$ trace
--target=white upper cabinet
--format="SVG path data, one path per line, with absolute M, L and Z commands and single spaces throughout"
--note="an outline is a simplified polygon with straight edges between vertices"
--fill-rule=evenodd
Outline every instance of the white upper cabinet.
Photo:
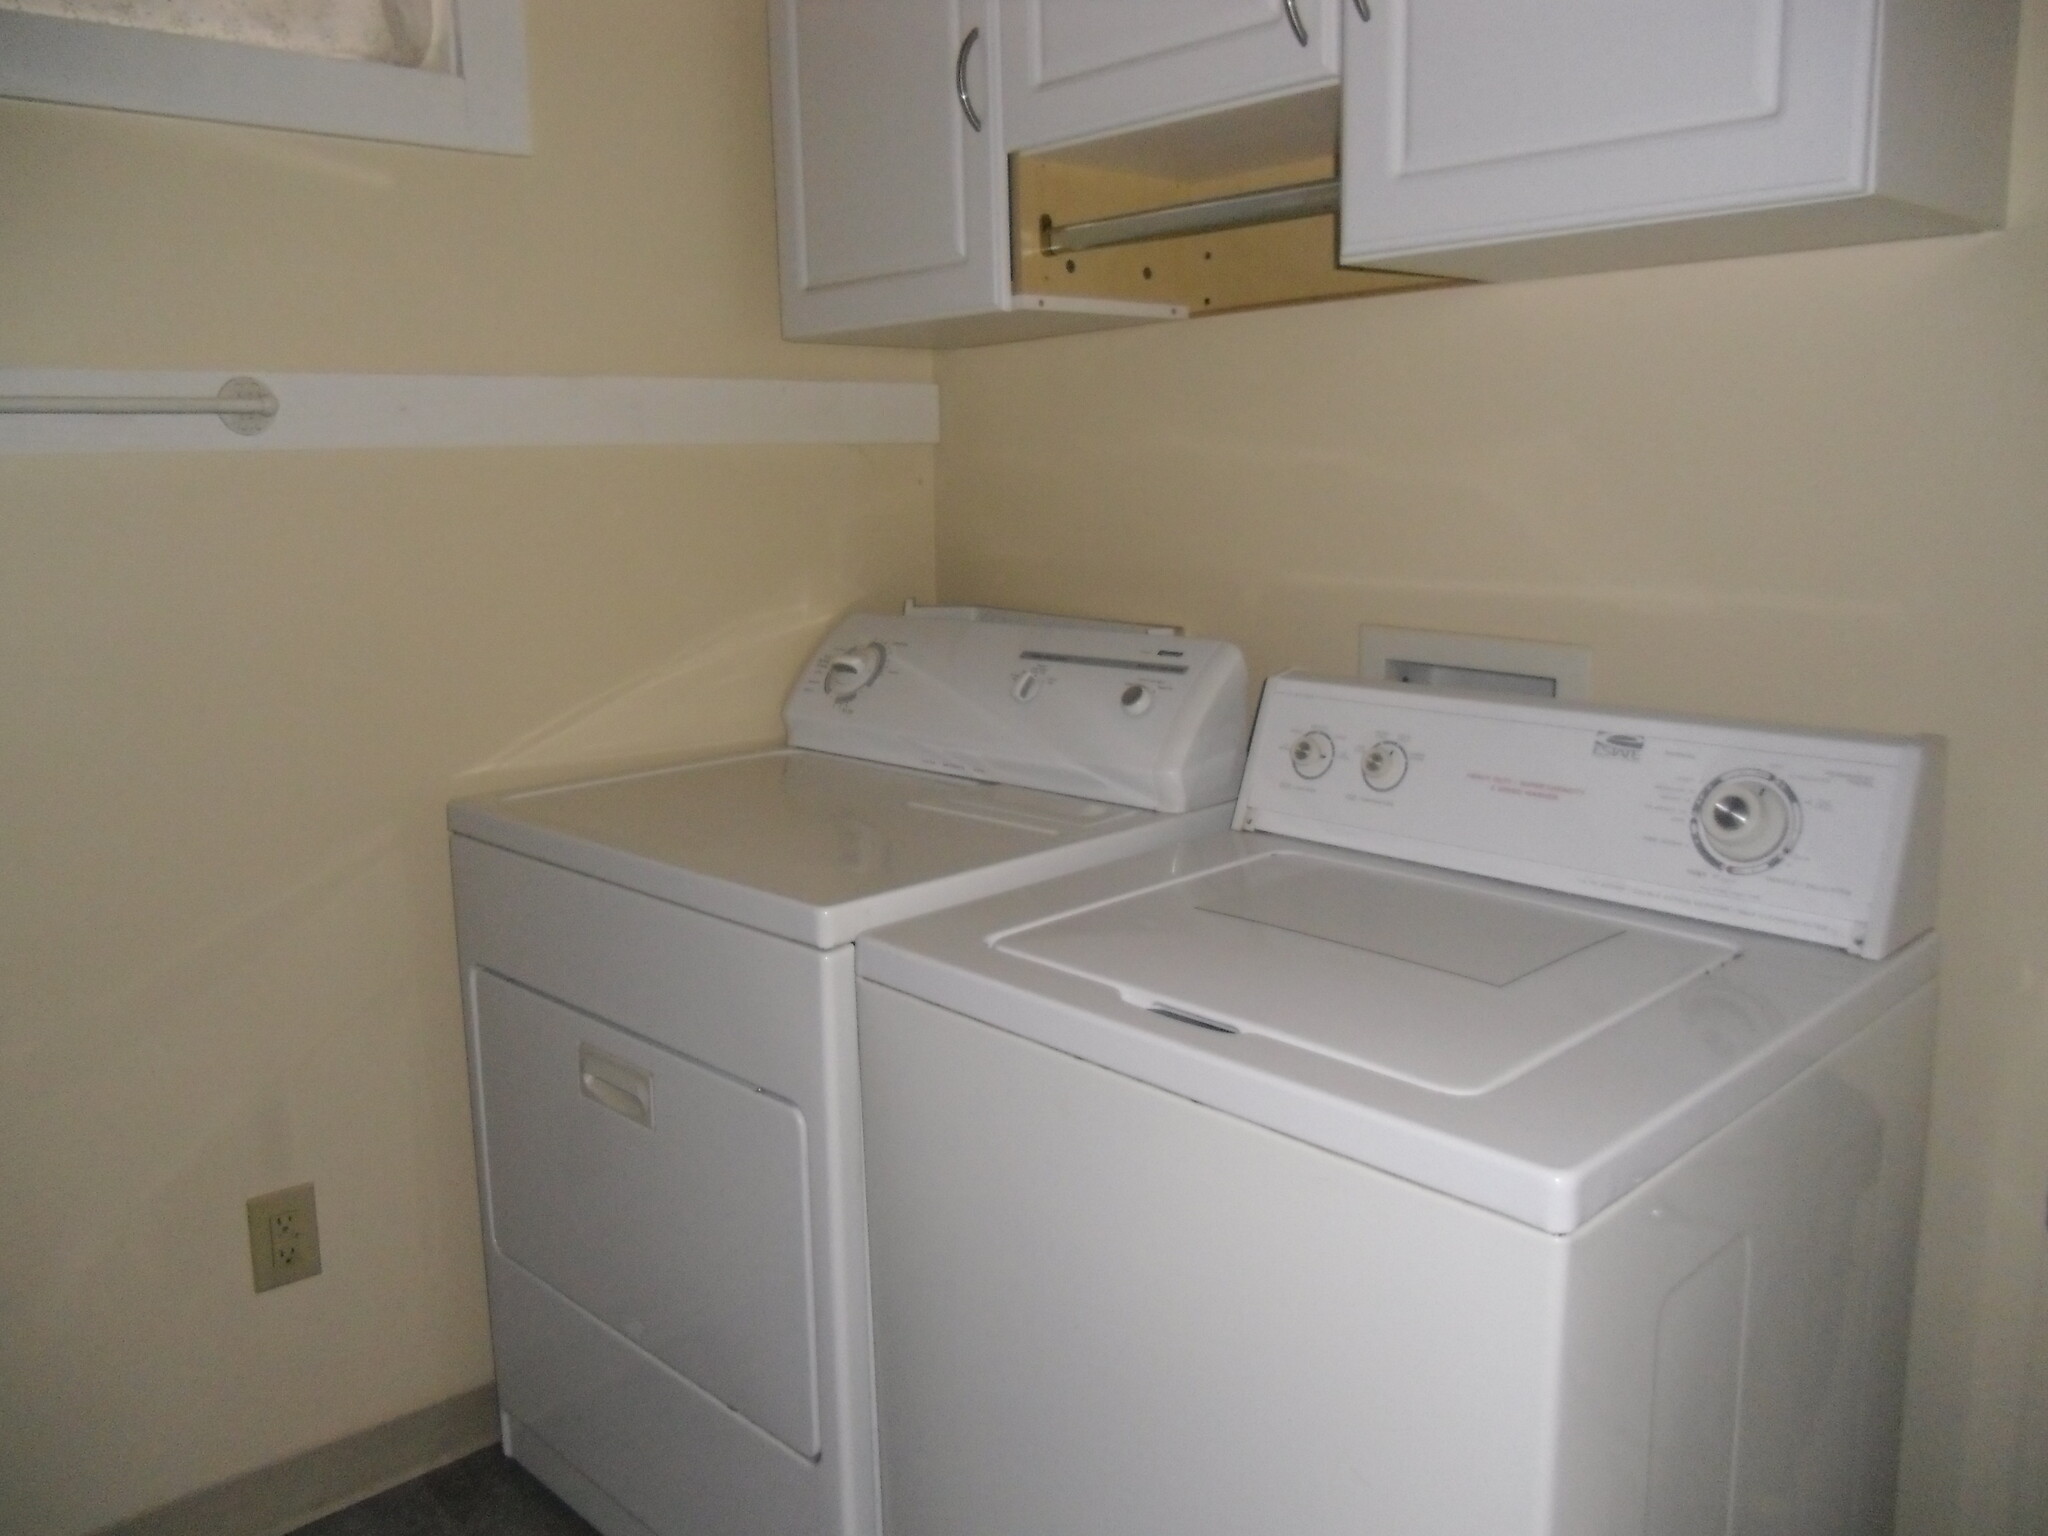
M 791 337 L 809 337 L 1001 307 L 1008 291 L 1007 182 L 999 112 L 991 94 L 992 18 L 987 0 L 890 0 L 884 5 L 841 0 L 772 0 L 771 36 L 784 332 Z
M 1208 0 L 769 0 L 784 333 L 792 338 L 934 347 L 964 346 L 1460 278 L 1503 280 L 1972 231 L 2003 222 L 2020 0 Z M 1336 240 L 1308 213 L 1274 224 L 1269 191 L 1284 187 L 1342 199 Z
M 1001 0 L 1001 24 L 1007 148 L 1028 150 L 1061 145 L 1322 86 L 1335 85 L 1340 71 L 1340 9 L 1354 0 Z
M 1371 19 L 1346 18 L 1341 245 L 1343 261 L 1491 280 L 1968 230 L 2002 220 L 2018 0 L 1554 0 L 1550 0 L 1373 0 Z
M 918 346 L 961 346 L 1184 316 L 1182 307 L 1012 292 L 1008 181 L 993 0 L 769 0 L 783 333 L 790 338 Z

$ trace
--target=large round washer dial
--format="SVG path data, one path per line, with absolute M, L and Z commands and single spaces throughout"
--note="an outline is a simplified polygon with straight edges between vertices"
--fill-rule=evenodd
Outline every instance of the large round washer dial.
M 1328 772 L 1334 760 L 1335 752 L 1333 741 L 1327 733 L 1318 730 L 1308 732 L 1296 739 L 1289 749 L 1289 756 L 1295 772 L 1303 779 L 1318 779 Z
M 832 699 L 842 701 L 849 699 L 873 682 L 882 673 L 886 658 L 885 648 L 878 642 L 871 642 L 834 655 L 826 663 L 823 681 L 824 692 Z
M 1719 774 L 1702 789 L 1694 804 L 1690 827 L 1695 845 L 1709 863 L 1730 874 L 1752 874 L 1774 867 L 1794 850 L 1802 827 L 1802 813 L 1798 797 L 1789 785 L 1768 771 L 1740 769 Z

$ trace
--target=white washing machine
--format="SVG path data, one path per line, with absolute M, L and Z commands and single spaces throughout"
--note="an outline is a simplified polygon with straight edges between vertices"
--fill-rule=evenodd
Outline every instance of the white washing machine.
M 846 620 L 807 667 L 784 710 L 792 748 L 457 804 L 449 812 L 493 1336 L 506 1449 L 611 1536 L 874 1536 L 878 1526 L 854 1018 L 853 938 L 864 929 L 1227 825 L 1250 723 L 1244 662 L 1233 646 L 1131 627 L 1008 622 L 932 612 Z
M 1288 678 L 1267 685 L 1236 828 L 891 928 L 861 940 L 859 1021 L 886 1524 L 893 1536 L 1357 1536 L 1842 1536 L 1889 1531 L 1934 1014 L 1938 742 L 1825 735 Z

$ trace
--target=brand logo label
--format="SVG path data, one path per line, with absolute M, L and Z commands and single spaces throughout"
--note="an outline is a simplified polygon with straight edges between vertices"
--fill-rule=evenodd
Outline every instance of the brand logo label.
M 1644 737 L 1631 734 L 1602 732 L 1596 734 L 1592 749 L 1593 756 L 1615 758 L 1631 761 L 1638 760 L 1646 744 Z

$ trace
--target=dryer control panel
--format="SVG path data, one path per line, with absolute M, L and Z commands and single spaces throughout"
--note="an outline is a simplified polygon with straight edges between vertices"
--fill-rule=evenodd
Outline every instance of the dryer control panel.
M 1810 732 L 1670 716 L 1610 713 L 1536 701 L 1431 693 L 1285 674 L 1268 683 L 1233 824 L 1832 945 L 1875 958 L 1890 952 L 1932 926 L 1942 761 L 1941 740 Z
M 899 616 L 856 614 L 837 625 L 802 673 L 783 711 L 792 746 L 1168 812 L 1228 803 L 1238 792 L 1251 717 L 1244 657 L 1234 645 L 1137 627 L 926 610 Z

